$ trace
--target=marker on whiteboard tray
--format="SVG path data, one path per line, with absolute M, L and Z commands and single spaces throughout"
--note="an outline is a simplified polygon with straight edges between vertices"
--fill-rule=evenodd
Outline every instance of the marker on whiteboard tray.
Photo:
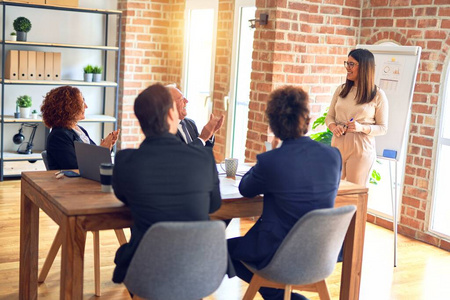
M 383 152 L 383 157 L 396 159 L 397 153 L 397 151 L 396 150 L 384 149 Z

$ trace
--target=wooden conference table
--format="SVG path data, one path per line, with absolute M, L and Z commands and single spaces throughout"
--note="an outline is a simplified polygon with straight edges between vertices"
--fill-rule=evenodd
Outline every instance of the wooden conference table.
M 20 262 L 19 299 L 37 299 L 38 279 L 38 249 L 39 227 L 39 209 L 41 209 L 60 226 L 63 238 L 61 264 L 60 299 L 83 299 L 83 274 L 86 231 L 127 228 L 131 226 L 131 215 L 129 209 L 122 204 L 112 193 L 101 193 L 100 188 L 100 183 L 82 178 L 72 178 L 56 179 L 53 170 L 42 172 L 22 172 L 21 187 Z M 344 259 L 342 269 L 340 299 L 358 299 L 360 283 L 367 205 L 367 188 L 343 181 L 340 186 L 336 200 L 336 206 L 357 205 L 357 211 L 351 223 L 345 239 Z M 237 183 L 233 180 L 221 177 L 222 207 L 210 217 L 216 219 L 227 219 L 241 217 L 250 217 L 260 215 L 262 210 L 262 198 L 244 198 L 237 192 Z

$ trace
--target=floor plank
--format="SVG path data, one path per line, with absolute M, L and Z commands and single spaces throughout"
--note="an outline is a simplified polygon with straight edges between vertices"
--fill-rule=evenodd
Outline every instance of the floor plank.
M 432 246 L 401 236 L 399 236 L 398 251 L 398 266 L 393 268 L 393 236 L 392 232 L 368 223 L 366 233 L 360 299 L 364 300 L 381 299 L 403 300 L 426 299 L 450 299 L 450 253 Z M 0 183 L 0 299 L 18 299 L 19 255 L 20 192 L 20 180 L 7 180 Z M 119 245 L 113 230 L 100 232 L 101 270 L 101 297 L 94 297 L 93 246 L 91 232 L 87 237 L 84 288 L 84 299 L 101 299 L 126 300 L 131 299 L 124 286 L 112 283 L 111 278 L 114 267 L 113 259 L 115 252 Z M 220 288 L 205 300 L 241 300 L 247 285 L 237 278 L 230 279 L 225 278 Z M 42 266 L 58 226 L 41 211 L 40 219 L 39 267 Z M 45 282 L 39 286 L 39 299 L 59 299 L 60 252 L 57 257 Z M 234 220 L 227 230 L 227 236 L 232 237 L 245 233 L 254 221 L 250 219 Z M 334 272 L 327 280 L 332 299 L 338 299 L 340 272 L 341 265 L 337 264 Z M 318 299 L 317 295 L 310 293 L 303 293 L 312 300 Z M 129 237 L 129 230 L 125 230 L 127 237 Z M 257 300 L 263 299 L 257 294 Z

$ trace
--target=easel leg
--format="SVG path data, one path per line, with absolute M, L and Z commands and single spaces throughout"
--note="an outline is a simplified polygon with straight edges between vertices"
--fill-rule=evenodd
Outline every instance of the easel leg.
M 394 267 L 398 266 L 397 265 L 397 224 L 398 224 L 397 220 L 398 198 L 397 200 L 398 195 L 397 186 L 397 161 L 394 161 L 394 180 L 392 179 L 391 160 L 389 160 L 389 173 L 390 175 L 391 193 L 392 210 L 393 214 L 393 220 L 394 242 Z

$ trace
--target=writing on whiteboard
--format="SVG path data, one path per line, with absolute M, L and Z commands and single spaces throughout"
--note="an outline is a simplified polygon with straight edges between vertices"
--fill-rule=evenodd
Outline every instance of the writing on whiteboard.
M 384 60 L 381 70 L 380 76 L 379 87 L 387 93 L 395 94 L 399 92 L 399 81 L 402 75 L 402 70 L 405 63 L 405 58 L 397 56 L 393 56 L 388 59 Z

